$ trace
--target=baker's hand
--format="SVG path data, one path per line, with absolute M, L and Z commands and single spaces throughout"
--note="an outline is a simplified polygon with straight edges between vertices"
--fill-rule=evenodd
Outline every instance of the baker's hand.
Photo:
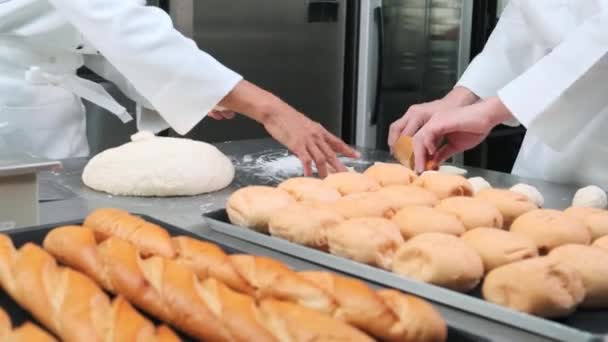
M 359 154 L 341 140 L 329 132 L 322 126 L 318 123 L 311 120 L 304 115 L 294 110 L 269 117 L 263 123 L 265 128 L 271 136 L 284 145 L 302 161 L 305 176 L 310 176 L 313 174 L 311 165 L 313 161 L 317 167 L 318 175 L 323 178 L 328 175 L 328 165 L 334 170 L 340 172 L 348 171 L 337 157 L 338 153 L 351 158 L 358 158 Z
M 232 119 L 236 116 L 235 112 L 231 111 L 232 110 L 218 109 L 213 109 L 212 111 L 207 114 L 212 118 L 216 120 L 221 120 L 228 119 L 228 120 Z
M 454 155 L 463 152 L 476 146 L 483 141 L 494 127 L 512 117 L 510 112 L 496 96 L 487 100 L 468 106 L 446 111 L 437 112 L 413 137 L 416 171 L 423 172 L 429 156 L 438 163 L 445 161 Z M 444 140 L 445 144 L 440 146 Z

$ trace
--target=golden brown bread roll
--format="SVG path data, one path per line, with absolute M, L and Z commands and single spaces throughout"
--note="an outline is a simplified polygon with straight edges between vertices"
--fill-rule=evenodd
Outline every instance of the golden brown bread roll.
M 528 212 L 539 208 L 534 203 L 529 200 L 529 198 L 522 194 L 508 190 L 491 188 L 480 190 L 475 197 L 494 205 L 501 213 L 503 217 L 504 228 L 508 229 L 516 218 Z
M 111 236 L 116 236 L 138 245 L 141 251 L 144 256 L 155 255 L 159 255 L 167 257 L 174 257 L 175 253 L 172 247 L 170 237 L 166 230 L 159 226 L 148 222 L 139 217 L 119 209 L 104 208 L 93 211 L 85 220 L 83 225 L 92 229 L 95 233 L 96 240 L 101 242 Z
M 466 230 L 482 227 L 499 228 L 499 229 L 503 227 L 503 220 L 502 215 L 496 207 L 485 201 L 476 198 L 459 196 L 455 197 L 447 198 L 441 201 L 435 208 L 441 211 L 454 215 L 463 223 Z
M 389 220 L 378 218 L 355 218 L 343 222 L 328 232 L 328 240 L 330 253 L 359 262 L 386 269 L 390 269 L 393 257 L 396 250 L 404 241 L 397 226 Z
M 461 237 L 464 242 L 476 251 L 483 261 L 485 273 L 487 273 L 496 268 L 503 265 L 521 260 L 538 256 L 538 252 L 534 241 L 522 235 L 515 234 L 511 232 L 493 228 L 475 228 L 463 234 Z
M 412 206 L 404 208 L 397 212 L 392 221 L 398 226 L 404 238 L 408 239 L 420 234 L 429 233 L 444 233 L 459 236 L 465 232 L 465 228 L 461 221 L 456 216 L 433 208 L 420 206 Z
M 537 209 L 524 214 L 516 219 L 511 226 L 511 232 L 525 236 L 533 240 L 537 247 L 540 254 L 543 255 L 547 253 L 551 250 L 561 245 L 572 243 L 579 244 L 590 244 L 591 240 L 590 233 L 582 222 L 557 210 L 545 209 Z
M 31 322 L 27 322 L 18 327 L 13 329 L 11 320 L 5 311 L 0 308 L 0 341 L 7 342 L 57 342 L 55 338 L 39 327 Z
M 458 196 L 473 196 L 473 188 L 466 178 L 461 176 L 436 172 L 424 172 L 414 183 L 414 185 L 424 188 L 434 193 L 441 200 L 449 197 Z
M 592 245 L 601 249 L 608 252 L 608 236 L 604 236 L 594 241 Z
M 393 272 L 425 282 L 464 292 L 469 291 L 477 286 L 484 274 L 482 261 L 475 251 L 460 239 L 452 235 L 439 233 L 429 233 L 416 236 L 401 246 L 397 251 L 394 258 L 392 268 Z
M 547 257 L 538 257 L 509 264 L 496 268 L 487 275 L 482 288 L 483 297 L 488 301 L 523 312 L 543 317 L 553 318 L 566 316 L 575 311 L 576 307 L 581 303 L 585 295 L 584 285 L 580 274 L 571 266 Z
M 413 185 L 395 185 L 393 186 L 388 186 L 381 189 L 377 192 L 380 195 L 388 198 L 398 204 L 401 209 L 408 206 L 427 206 L 431 207 L 440 202 L 436 195 L 432 192 Z
M 571 244 L 561 246 L 554 249 L 549 253 L 548 257 L 569 265 L 579 273 L 582 279 L 585 289 L 585 296 L 581 306 L 586 308 L 597 309 L 603 309 L 608 308 L 608 254 L 597 247 Z
M 578 219 L 582 221 L 586 226 L 590 232 L 593 240 L 597 239 L 603 236 L 608 235 L 608 210 L 599 209 L 595 208 L 581 207 L 570 207 L 563 212 L 568 215 Z
M 339 199 L 341 195 L 336 189 L 328 185 L 319 179 L 308 177 L 295 177 L 287 180 L 279 184 L 278 188 L 287 192 L 295 199 L 299 202 L 306 203 L 311 202 L 330 203 Z
M 269 224 L 269 231 L 271 235 L 285 239 L 292 242 L 323 250 L 328 250 L 327 231 L 331 229 L 344 220 L 342 216 L 331 210 L 302 205 L 298 203 L 294 203 L 281 210 L 277 211 L 271 217 Z
M 377 191 L 380 187 L 377 181 L 369 177 L 359 173 L 353 172 L 342 172 L 329 175 L 329 176 L 324 179 L 325 184 L 329 185 L 341 193 L 343 196 L 355 193 Z
M 268 223 L 272 214 L 276 211 L 282 209 L 295 201 L 286 191 L 265 186 L 249 186 L 238 190 L 231 195 L 228 200 L 226 206 L 226 210 L 230 221 L 234 224 L 252 229 L 264 233 L 268 233 Z
M 400 164 L 386 163 L 377 162 L 367 169 L 363 174 L 375 180 L 383 187 L 394 185 L 407 185 L 413 183 L 417 177 L 416 173 L 410 169 Z

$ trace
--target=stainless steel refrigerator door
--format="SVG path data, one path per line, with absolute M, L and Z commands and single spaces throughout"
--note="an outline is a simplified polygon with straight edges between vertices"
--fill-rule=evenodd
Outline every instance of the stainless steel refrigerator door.
M 342 125 L 343 85 L 346 19 L 346 0 L 292 0 L 288 1 L 262 0 L 253 1 L 249 0 L 173 0 L 168 4 L 177 28 L 194 39 L 201 49 L 211 54 L 224 64 L 238 72 L 248 80 L 274 93 L 336 134 L 341 135 Z M 235 120 L 218 122 L 207 117 L 187 135 L 193 138 L 208 141 L 235 140 L 267 136 L 264 128 L 250 120 L 242 117 Z

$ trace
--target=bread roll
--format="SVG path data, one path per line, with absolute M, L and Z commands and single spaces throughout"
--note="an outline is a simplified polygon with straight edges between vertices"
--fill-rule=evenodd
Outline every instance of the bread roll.
M 25 322 L 20 326 L 13 329 L 11 320 L 5 311 L 0 308 L 0 341 L 7 342 L 56 342 L 56 339 L 36 325 L 30 322 Z
M 377 181 L 369 177 L 359 173 L 353 172 L 342 172 L 329 175 L 329 176 L 324 179 L 325 184 L 329 185 L 341 193 L 343 196 L 355 193 L 377 191 L 380 187 Z
M 604 236 L 604 237 L 598 239 L 594 241 L 592 245 L 601 249 L 608 252 L 608 236 Z
M 466 230 L 468 230 L 480 227 L 503 228 L 503 220 L 502 215 L 496 207 L 489 203 L 479 199 L 468 197 L 459 196 L 455 197 L 447 198 L 441 201 L 435 208 L 446 213 L 454 215 L 463 223 Z
M 393 221 L 399 228 L 404 238 L 409 239 L 417 235 L 427 233 L 444 233 L 459 236 L 465 232 L 465 228 L 461 221 L 456 216 L 439 210 L 434 208 L 419 206 L 410 206 L 402 209 L 393 217 Z
M 295 199 L 299 202 L 306 203 L 312 202 L 314 203 L 319 202 L 323 203 L 334 202 L 340 198 L 341 196 L 339 192 L 319 179 L 307 177 L 295 177 L 287 180 L 279 184 L 278 188 L 287 192 Z
M 327 232 L 345 219 L 336 212 L 330 210 L 317 208 L 294 203 L 274 213 L 271 217 L 269 225 L 269 231 L 271 235 L 285 239 L 289 241 L 307 246 L 324 250 L 328 250 L 327 236 Z
M 378 218 L 355 218 L 343 222 L 328 232 L 329 249 L 332 254 L 370 265 L 390 269 L 393 257 L 396 250 L 404 241 L 397 226 L 389 220 Z
M 234 224 L 252 229 L 264 233 L 268 233 L 268 225 L 271 215 L 276 211 L 284 208 L 295 201 L 287 192 L 282 190 L 264 186 L 249 186 L 236 191 L 229 197 L 226 208 L 230 221 Z
M 603 236 L 608 235 L 608 211 L 602 209 L 583 207 L 572 207 L 565 210 L 565 214 L 569 215 L 582 221 L 586 226 L 590 232 L 593 240 L 597 239 Z
M 425 282 L 464 292 L 470 291 L 478 285 L 484 273 L 483 264 L 481 259 L 474 250 L 460 239 L 452 235 L 439 233 L 429 233 L 416 236 L 401 246 L 395 255 L 392 267 L 393 272 Z
M 596 247 L 570 244 L 561 246 L 553 250 L 549 253 L 548 257 L 567 264 L 576 270 L 582 278 L 585 289 L 585 296 L 581 306 L 586 308 L 595 309 L 604 309 L 608 308 L 608 253 Z
M 365 217 L 391 218 L 398 209 L 393 204 L 390 197 L 381 195 L 375 192 L 363 192 L 361 193 L 355 193 L 343 197 L 328 207 L 329 208 L 347 219 Z
M 530 239 L 522 235 L 518 235 L 511 232 L 493 228 L 477 228 L 467 231 L 461 238 L 468 245 L 475 250 L 482 260 L 484 265 L 484 269 L 486 273 L 496 268 L 506 264 L 538 256 L 538 252 L 535 243 Z
M 402 185 L 407 185 L 413 183 L 417 177 L 416 173 L 410 169 L 400 164 L 384 163 L 377 162 L 367 169 L 363 174 L 377 181 L 381 186 Z
M 413 183 L 434 193 L 440 199 L 456 196 L 473 196 L 473 188 L 466 178 L 458 175 L 447 174 L 436 172 L 425 172 Z
M 514 221 L 511 227 L 511 232 L 525 236 L 533 240 L 537 247 L 540 254 L 543 255 L 547 253 L 551 250 L 561 245 L 572 243 L 579 244 L 590 244 L 591 240 L 590 233 L 582 222 L 559 211 L 548 209 L 539 209 L 529 212 L 521 216 Z
M 581 277 L 575 269 L 568 265 L 546 257 L 539 257 L 508 264 L 495 269 L 487 275 L 482 288 L 483 297 L 488 301 L 523 312 L 549 318 L 564 317 L 573 312 L 582 301 L 585 295 L 584 285 Z
M 403 208 L 409 206 L 427 206 L 431 207 L 436 205 L 439 201 L 436 195 L 432 192 L 416 186 L 410 185 L 402 186 L 398 185 L 381 188 L 377 193 L 382 196 L 387 198 L 392 202 L 396 204 L 396 207 Z
M 414 152 L 413 141 L 412 137 L 408 136 L 401 136 L 392 147 L 392 151 L 395 159 L 405 166 L 413 169 L 415 166 L 415 159 Z M 438 163 L 434 160 L 431 159 L 426 161 L 425 170 L 437 170 L 439 167 Z
M 493 189 L 485 189 L 480 191 L 475 197 L 494 205 L 501 213 L 503 217 L 504 227 L 508 229 L 516 218 L 532 210 L 538 209 L 538 207 L 525 196 L 519 193 L 513 192 L 509 190 L 497 189 L 491 188 Z

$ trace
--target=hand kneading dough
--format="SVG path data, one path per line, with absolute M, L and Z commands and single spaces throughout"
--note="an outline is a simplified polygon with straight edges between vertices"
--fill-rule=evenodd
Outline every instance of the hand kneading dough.
M 400 185 L 395 185 L 382 188 L 376 193 L 382 196 L 388 198 L 402 208 L 409 206 L 427 206 L 431 207 L 436 205 L 439 201 L 439 200 L 435 194 L 429 191 L 419 187 L 411 185 L 402 186 Z
M 334 188 L 329 186 L 319 179 L 307 177 L 297 177 L 286 180 L 277 187 L 287 192 L 299 202 L 305 203 L 316 202 L 325 203 L 334 202 L 341 197 L 340 193 Z
M 434 208 L 419 206 L 412 206 L 401 209 L 393 218 L 393 220 L 399 228 L 404 238 L 408 239 L 420 234 L 431 233 L 441 233 L 459 236 L 465 232 L 465 228 L 461 221 L 455 216 L 451 214 L 443 212 Z
M 343 217 L 333 211 L 324 209 L 310 207 L 298 203 L 294 203 L 272 214 L 269 223 L 269 231 L 271 235 L 285 239 L 289 241 L 307 246 L 324 250 L 328 250 L 327 235 L 327 231 L 343 221 Z
M 482 177 L 473 177 L 468 179 L 468 180 L 471 185 L 473 189 L 473 193 L 476 194 L 480 191 L 486 189 L 490 189 L 492 188 L 491 184 Z
M 606 193 L 604 190 L 597 186 L 588 186 L 578 190 L 575 194 L 573 198 L 572 205 L 574 207 L 588 207 L 601 209 L 605 209 L 608 205 L 608 201 Z
M 511 191 L 516 192 L 522 194 L 528 198 L 531 202 L 535 203 L 538 207 L 542 207 L 544 204 L 544 197 L 536 187 L 523 183 L 519 183 L 510 188 Z
M 608 252 L 608 236 L 604 236 L 604 237 L 598 239 L 593 242 L 592 246 L 597 247 L 607 252 Z
M 608 211 L 603 209 L 580 207 L 571 207 L 564 211 L 564 213 L 572 217 L 576 218 L 580 220 L 586 225 L 592 236 L 593 240 L 597 239 L 603 236 L 608 235 Z
M 343 222 L 334 228 L 328 231 L 328 241 L 330 253 L 339 256 L 351 259 L 355 261 L 386 269 L 390 269 L 395 251 L 404 241 L 397 227 L 389 220 L 378 218 L 358 218 L 349 220 Z
M 571 243 L 588 245 L 591 241 L 591 237 L 589 231 L 581 221 L 571 217 L 560 211 L 547 209 L 537 209 L 521 216 L 515 220 L 510 228 L 511 232 L 526 236 L 534 241 L 541 255 L 545 254 L 558 246 Z
M 509 228 L 514 220 L 525 213 L 539 208 L 525 196 L 521 194 L 509 190 L 499 189 L 486 189 L 480 191 L 475 197 L 492 204 L 500 211 L 503 216 L 504 228 Z
M 478 285 L 484 273 L 483 264 L 481 259 L 474 250 L 460 239 L 452 235 L 437 233 L 429 233 L 416 236 L 401 246 L 395 255 L 392 268 L 393 272 L 425 282 L 464 292 L 470 291 Z
M 367 169 L 363 174 L 377 181 L 381 186 L 400 185 L 407 185 L 413 183 L 417 177 L 416 173 L 410 169 L 400 164 L 383 163 L 377 162 Z
M 264 233 L 268 233 L 268 224 L 273 213 L 278 210 L 286 207 L 295 201 L 288 193 L 282 190 L 264 186 L 250 186 L 238 190 L 232 194 L 229 198 L 226 206 L 226 210 L 230 221 L 234 224 L 256 230 Z
M 471 185 L 466 178 L 457 175 L 445 174 L 437 172 L 424 172 L 414 183 L 414 185 L 424 188 L 436 194 L 439 199 L 456 196 L 473 196 L 473 191 Z
M 463 223 L 466 230 L 482 227 L 499 228 L 499 229 L 503 227 L 503 220 L 502 215 L 496 207 L 489 203 L 479 199 L 468 197 L 460 197 L 453 197 L 442 200 L 435 208 L 441 211 L 454 215 Z
M 132 141 L 118 147 L 106 150 L 92 158 L 84 168 L 82 179 L 85 185 L 93 189 L 115 195 L 136 196 L 187 196 L 217 191 L 224 188 L 230 184 L 234 177 L 234 168 L 231 161 L 225 155 L 212 145 L 203 142 L 179 138 L 157 137 L 148 132 L 141 132 L 131 137 Z
M 538 252 L 535 243 L 529 238 L 506 231 L 493 228 L 476 228 L 465 233 L 460 237 L 464 242 L 476 251 L 483 261 L 485 273 L 487 273 L 496 268 L 506 264 L 538 256 Z
M 608 253 L 596 247 L 570 244 L 562 246 L 555 249 L 549 253 L 548 257 L 570 265 L 581 275 L 585 289 L 585 296 L 581 306 L 586 308 L 597 309 L 603 309 L 608 308 Z
M 581 303 L 585 295 L 584 285 L 580 274 L 569 265 L 544 257 L 539 257 L 508 264 L 495 269 L 487 275 L 482 288 L 483 297 L 488 301 L 523 312 L 543 317 L 553 318 L 566 316 L 575 311 L 577 305 Z
M 330 175 L 325 178 L 324 182 L 338 191 L 344 196 L 355 193 L 376 191 L 381 188 L 377 181 L 369 177 L 359 173 L 353 172 L 343 172 Z

